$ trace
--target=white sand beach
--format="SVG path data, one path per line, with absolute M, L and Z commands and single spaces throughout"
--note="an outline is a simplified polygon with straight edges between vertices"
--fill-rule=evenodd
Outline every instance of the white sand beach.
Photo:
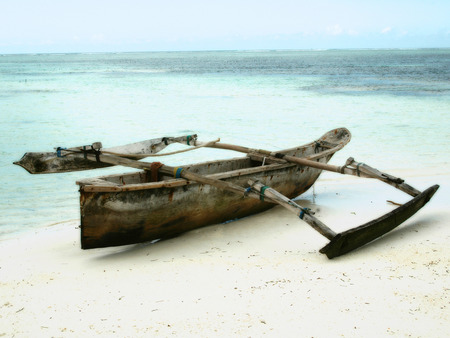
M 163 242 L 84 251 L 80 249 L 78 223 L 72 221 L 15 236 L 0 242 L 0 337 L 129 337 L 152 336 L 207 337 L 386 337 L 447 337 L 450 331 L 449 278 L 450 248 L 449 175 L 437 175 L 432 177 L 406 177 L 408 183 L 422 190 L 437 182 L 441 187 L 431 201 L 417 214 L 391 233 L 359 250 L 332 260 L 318 252 L 328 241 L 293 215 L 281 207 L 231 223 L 203 228 Z M 319 218 L 336 231 L 361 224 L 395 207 L 385 201 L 406 202 L 408 196 L 378 182 L 350 178 L 335 181 L 325 174 L 314 187 L 315 198 L 310 191 L 299 203 L 316 210 Z

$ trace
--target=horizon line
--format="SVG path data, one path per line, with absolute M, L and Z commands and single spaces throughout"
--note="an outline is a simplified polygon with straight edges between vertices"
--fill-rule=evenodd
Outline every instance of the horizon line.
M 348 47 L 346 48 L 287 48 L 275 49 L 271 48 L 263 49 L 259 48 L 251 49 L 204 49 L 182 50 L 184 49 L 176 50 L 147 50 L 113 51 L 92 51 L 52 52 L 0 52 L 0 56 L 13 55 L 58 55 L 81 54 L 124 54 L 147 53 L 187 53 L 210 52 L 290 52 L 299 52 L 314 51 L 318 52 L 323 51 L 323 52 L 330 51 L 369 51 L 408 50 L 443 50 L 450 49 L 450 47 L 366 47 L 368 48 L 360 47 Z

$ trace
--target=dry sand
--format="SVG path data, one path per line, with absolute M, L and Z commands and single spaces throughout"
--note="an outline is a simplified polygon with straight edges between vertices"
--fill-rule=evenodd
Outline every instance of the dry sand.
M 359 250 L 330 261 L 317 251 L 328 241 L 283 208 L 277 207 L 267 212 L 237 221 L 196 230 L 174 239 L 157 243 L 84 251 L 80 249 L 78 223 L 68 222 L 0 241 L 0 336 L 15 337 L 126 337 L 149 336 L 211 337 L 215 336 L 276 337 L 448 337 L 450 333 L 449 310 L 449 259 L 450 213 L 449 209 L 450 175 L 441 175 L 430 178 L 413 177 L 407 181 L 421 190 L 437 182 L 442 187 L 427 206 L 403 225 L 381 239 Z M 362 223 L 394 208 L 386 203 L 387 199 L 403 202 L 409 198 L 380 183 L 363 180 L 345 179 L 334 183 L 325 176 L 315 186 L 315 197 L 310 193 L 298 202 L 317 210 L 316 215 L 332 228 L 339 231 Z

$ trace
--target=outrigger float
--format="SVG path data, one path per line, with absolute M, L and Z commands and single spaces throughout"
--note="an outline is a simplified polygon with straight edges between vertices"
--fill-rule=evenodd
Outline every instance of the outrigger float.
M 91 145 L 72 148 L 57 148 L 55 152 L 41 153 L 26 153 L 20 161 L 14 162 L 33 174 L 56 173 L 92 169 L 118 165 L 141 169 L 137 172 L 86 179 L 76 182 L 80 186 L 81 246 L 86 249 L 125 245 L 175 237 L 184 232 L 201 227 L 247 216 L 261 212 L 279 204 L 293 213 L 331 241 L 319 251 L 331 259 L 363 246 L 390 231 L 412 216 L 428 202 L 440 186 L 435 185 L 421 192 L 407 184 L 401 179 L 379 171 L 365 164 L 357 162 L 351 157 L 342 167 L 328 164 L 332 156 L 350 141 L 351 135 L 347 129 L 340 128 L 330 131 L 317 140 L 302 146 L 275 152 L 222 143 L 218 140 L 206 143 L 198 141 L 196 135 L 159 138 L 113 148 L 105 148 L 98 142 Z M 378 179 L 412 196 L 411 200 L 381 217 L 362 225 L 337 234 L 313 215 L 313 211 L 300 205 L 292 200 L 306 191 L 313 185 L 323 170 L 348 175 Z M 180 143 L 192 146 L 182 151 L 206 147 L 231 150 L 246 153 L 245 157 L 214 161 L 176 167 L 171 167 L 158 162 L 144 162 L 139 160 L 147 157 L 168 155 L 174 153 L 156 154 L 171 143 Z

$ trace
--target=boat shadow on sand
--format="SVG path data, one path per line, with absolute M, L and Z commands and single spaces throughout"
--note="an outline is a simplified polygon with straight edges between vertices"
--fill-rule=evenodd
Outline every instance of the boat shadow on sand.
M 96 261 L 113 262 L 131 260 L 135 261 L 137 257 L 149 257 L 144 262 L 171 262 L 204 259 L 206 254 L 220 260 L 228 261 L 230 255 L 237 259 L 246 258 L 254 252 L 256 242 L 264 244 L 258 246 L 258 253 L 270 255 L 277 247 L 276 241 L 281 237 L 295 236 L 298 240 L 296 255 L 300 252 L 304 253 L 303 259 L 311 255 L 311 261 L 317 261 L 318 257 L 322 258 L 321 262 L 328 261 L 324 255 L 317 256 L 316 246 L 325 242 L 321 236 L 315 236 L 311 229 L 291 215 L 284 213 L 283 207 L 276 207 L 263 213 L 220 224 L 213 225 L 193 230 L 172 238 L 111 248 L 106 253 L 104 249 L 95 250 L 99 254 L 92 258 Z M 408 235 L 410 245 L 422 246 L 424 239 L 433 237 L 426 234 L 438 231 L 436 227 L 440 216 L 424 216 L 411 220 L 367 245 L 357 249 L 347 255 L 335 258 L 339 260 L 361 260 L 360 251 L 365 250 L 368 255 L 382 256 L 391 255 L 393 250 L 398 251 L 399 240 Z M 303 199 L 298 199 L 304 206 L 320 210 L 326 206 L 318 205 L 309 200 Z M 232 255 L 230 245 L 235 247 Z M 270 241 L 274 243 L 271 248 Z M 239 246 L 238 251 L 235 246 Z
M 216 252 L 232 252 L 230 246 L 240 246 L 232 255 L 238 259 L 240 254 L 246 257 L 254 251 L 256 244 L 259 252 L 267 251 L 266 247 L 272 240 L 275 241 L 280 237 L 295 235 L 300 239 L 306 237 L 303 232 L 313 232 L 294 215 L 285 212 L 281 206 L 277 206 L 261 213 L 218 224 L 207 226 L 189 231 L 170 238 L 122 246 L 100 249 L 93 249 L 96 253 L 94 260 L 109 261 L 114 261 L 118 259 L 131 260 L 137 257 L 147 256 L 150 261 L 160 261 L 171 262 L 177 259 L 190 259 L 194 260 Z M 295 199 L 309 208 L 319 209 L 322 207 L 306 199 Z M 316 237 L 318 243 L 325 243 L 320 235 Z M 302 242 L 298 240 L 298 249 L 302 251 Z M 317 244 L 311 243 L 311 250 Z

